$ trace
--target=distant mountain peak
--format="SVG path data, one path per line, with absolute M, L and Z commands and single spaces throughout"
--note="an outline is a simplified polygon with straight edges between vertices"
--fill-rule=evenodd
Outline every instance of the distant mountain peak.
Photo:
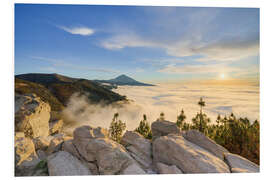
M 130 77 L 124 74 L 122 74 L 113 79 L 107 80 L 98 80 L 98 82 L 107 83 L 109 83 L 115 85 L 123 85 L 138 86 L 155 86 L 153 85 L 144 83 L 137 81 Z
M 127 75 L 122 74 L 122 75 L 119 76 L 113 79 L 111 79 L 108 81 L 116 82 L 131 83 L 136 83 L 137 81 L 133 79 L 132 78 L 127 76 Z

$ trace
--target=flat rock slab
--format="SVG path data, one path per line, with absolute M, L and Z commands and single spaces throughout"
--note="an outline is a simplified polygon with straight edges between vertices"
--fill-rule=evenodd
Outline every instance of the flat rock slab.
M 207 137 L 202 133 L 196 130 L 192 130 L 188 131 L 187 130 L 184 134 L 183 132 L 183 137 L 194 144 L 195 144 L 207 150 L 213 154 L 214 155 L 218 157 L 223 160 L 224 160 L 224 153 L 228 153 L 229 151 L 220 145 L 214 142 L 214 141 Z
M 144 169 L 149 169 L 152 164 L 152 160 L 151 155 L 152 153 L 151 142 L 138 133 L 133 131 L 126 131 L 126 132 L 122 138 L 121 143 L 122 144 L 124 145 L 131 155 Z
M 235 154 L 230 153 L 226 153 L 225 155 L 225 159 L 228 164 L 230 167 L 232 172 L 238 173 L 245 172 L 250 173 L 254 173 L 259 172 L 259 166 L 256 164 L 252 162 L 245 158 Z
M 169 135 L 167 136 L 163 136 L 156 139 L 153 143 L 153 155 L 155 163 L 160 162 L 166 164 L 175 165 L 181 169 L 185 173 L 229 173 L 230 171 L 228 165 L 223 161 L 206 150 L 186 140 L 184 137 L 175 135 Z
M 91 174 L 90 170 L 75 157 L 70 154 L 70 153 L 64 151 L 60 151 L 51 155 L 47 158 L 48 162 L 48 167 L 49 175 L 52 176 L 66 176 L 91 175 Z

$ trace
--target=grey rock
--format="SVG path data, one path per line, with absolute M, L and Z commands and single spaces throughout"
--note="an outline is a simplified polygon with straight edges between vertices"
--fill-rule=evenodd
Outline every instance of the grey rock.
M 225 159 L 231 169 L 232 172 L 239 173 L 243 172 L 254 173 L 259 172 L 260 170 L 258 165 L 252 162 L 245 158 L 235 154 L 230 153 L 226 153 L 225 155 Z
M 179 128 L 177 127 L 176 123 L 174 123 L 169 121 L 163 120 L 158 120 L 154 121 L 151 125 L 151 127 L 153 138 L 154 139 L 161 136 L 165 136 L 169 134 L 181 134 L 181 132 Z
M 122 138 L 121 142 L 126 148 L 129 152 L 132 157 L 142 166 L 145 170 L 151 168 L 152 162 L 151 154 L 152 154 L 151 142 L 150 141 L 146 139 L 138 133 L 133 131 L 126 131 L 123 137 Z
M 156 165 L 158 173 L 161 174 L 181 174 L 183 173 L 177 166 L 173 165 L 169 166 L 165 164 L 161 163 L 158 162 Z
M 91 173 L 89 169 L 75 157 L 70 154 L 70 153 L 64 151 L 60 151 L 50 155 L 47 159 L 48 159 L 48 167 L 49 175 L 52 176 L 66 176 L 91 175 Z
M 228 150 L 223 147 L 204 135 L 204 134 L 196 130 L 192 130 L 188 131 L 187 130 L 184 134 L 183 132 L 183 137 L 194 144 L 195 144 L 207 150 L 216 156 L 223 160 L 224 160 L 224 153 L 228 153 Z
M 184 137 L 173 134 L 157 138 L 153 143 L 153 154 L 155 163 L 161 162 L 162 163 L 171 165 L 175 165 L 185 173 L 228 173 L 230 172 L 229 168 L 225 162 L 215 156 L 204 149 L 186 140 Z

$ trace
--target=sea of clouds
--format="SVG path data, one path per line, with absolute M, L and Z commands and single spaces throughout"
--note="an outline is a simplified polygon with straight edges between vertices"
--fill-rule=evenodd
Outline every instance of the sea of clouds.
M 149 122 L 155 121 L 159 116 L 161 112 L 165 113 L 165 119 L 171 121 L 176 121 L 176 117 L 183 108 L 187 117 L 186 121 L 190 122 L 199 110 L 198 102 L 201 96 L 205 100 L 206 104 L 203 110 L 211 119 L 212 122 L 214 123 L 218 114 L 224 115 L 228 115 L 232 112 L 238 117 L 247 117 L 252 121 L 259 118 L 259 86 L 244 85 L 236 86 L 197 85 L 187 84 L 164 84 L 166 83 L 155 86 L 120 86 L 116 89 L 114 91 L 122 95 L 126 95 L 129 100 L 131 100 L 130 103 L 120 106 L 111 105 L 107 106 L 103 104 L 94 105 L 89 102 L 86 97 L 82 96 L 73 95 L 67 107 L 64 111 L 65 116 L 69 119 L 72 129 L 76 126 L 87 124 L 95 127 L 99 126 L 108 128 L 115 112 L 119 112 L 119 118 L 127 124 L 127 130 L 134 130 L 138 125 L 144 114 L 146 114 Z

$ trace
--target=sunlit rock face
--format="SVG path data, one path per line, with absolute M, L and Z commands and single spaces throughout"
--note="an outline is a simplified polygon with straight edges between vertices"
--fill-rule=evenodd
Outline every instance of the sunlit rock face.
M 183 137 L 187 140 L 207 150 L 213 154 L 214 155 L 218 157 L 223 160 L 224 158 L 224 154 L 229 152 L 228 151 L 228 150 L 214 142 L 214 141 L 207 137 L 203 134 L 200 132 L 196 130 L 190 130 L 188 131 L 183 133 Z
M 44 102 L 38 97 L 34 94 L 24 95 L 15 94 L 15 131 L 19 131 L 24 132 L 25 136 L 33 138 L 41 136 L 48 136 L 49 134 L 49 127 L 50 113 L 51 109 L 49 104 Z
M 132 131 L 126 131 L 123 137 L 122 136 L 121 144 L 123 144 L 129 153 L 140 165 L 145 171 L 152 170 L 152 152 L 151 143 L 147 138 L 146 140 L 143 136 L 136 132 Z
M 229 173 L 230 171 L 228 165 L 223 161 L 206 150 L 188 141 L 184 137 L 174 134 L 170 134 L 170 135 L 157 138 L 153 143 L 153 154 L 154 162 L 159 162 L 167 164 L 175 165 L 185 173 Z
M 230 167 L 232 172 L 235 173 L 254 173 L 259 172 L 259 166 L 252 162 L 238 155 L 230 153 L 225 153 L 225 159 L 228 164 Z
M 48 160 L 48 167 L 49 175 L 52 176 L 65 176 L 84 175 L 91 175 L 91 174 L 90 170 L 75 157 L 69 153 L 64 151 L 60 151 L 51 155 L 47 158 Z

